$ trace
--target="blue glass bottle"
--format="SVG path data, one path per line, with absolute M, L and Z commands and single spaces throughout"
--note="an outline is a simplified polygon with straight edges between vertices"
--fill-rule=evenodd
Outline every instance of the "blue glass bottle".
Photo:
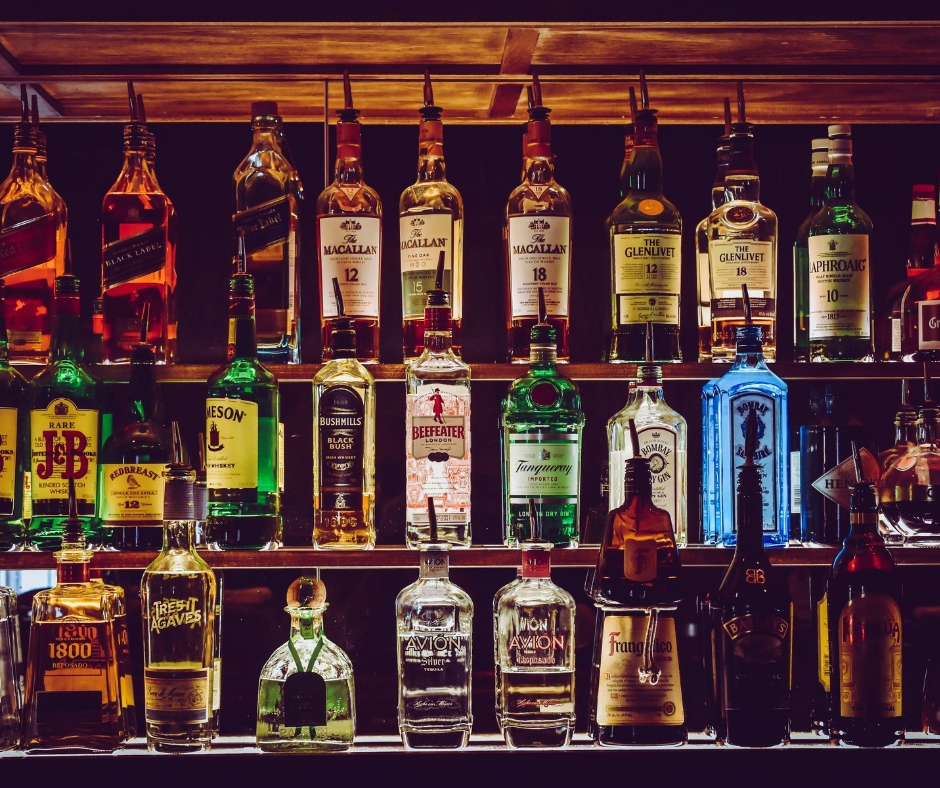
M 761 327 L 751 324 L 749 300 L 745 288 L 746 315 L 745 324 L 737 328 L 736 358 L 730 370 L 718 380 L 709 381 L 703 388 L 703 531 L 706 542 L 732 547 L 736 544 L 736 514 L 734 490 L 735 467 L 744 461 L 744 429 L 748 414 L 752 409 L 758 412 L 758 448 L 755 458 L 763 471 L 764 547 L 783 547 L 789 541 L 789 471 L 787 397 L 787 385 L 768 368 L 763 353 Z

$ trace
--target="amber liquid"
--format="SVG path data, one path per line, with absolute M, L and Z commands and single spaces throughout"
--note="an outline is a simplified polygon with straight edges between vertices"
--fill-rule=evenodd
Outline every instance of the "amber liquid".
M 537 317 L 527 318 L 512 319 L 508 326 L 509 360 L 513 363 L 526 364 L 530 363 L 530 340 L 531 330 L 538 322 Z M 562 363 L 568 363 L 570 359 L 569 340 L 569 330 L 570 326 L 568 317 L 548 317 L 547 322 L 556 330 L 557 344 L 557 362 Z
M 404 319 L 403 324 L 403 337 L 404 359 L 406 363 L 419 357 L 424 349 L 424 318 Z M 453 339 L 452 344 L 455 354 L 460 355 L 461 347 L 461 325 L 462 321 L 458 318 L 452 318 L 451 322 Z
M 316 546 L 321 549 L 369 549 L 374 547 L 375 536 L 368 527 L 370 509 L 374 508 L 374 496 L 364 495 L 362 499 L 363 505 L 362 510 L 320 510 L 320 498 L 315 498 L 314 505 L 315 512 L 314 527 L 314 537 Z
M 712 352 L 714 360 L 733 361 L 737 352 L 737 329 L 745 325 L 744 318 L 731 318 L 729 319 L 713 319 L 713 332 L 714 330 Z M 761 326 L 762 333 L 763 353 L 765 360 L 773 362 L 776 358 L 775 320 L 756 318 L 752 320 L 753 325 Z
M 375 318 L 353 318 L 352 322 L 356 333 L 356 357 L 363 364 L 379 363 L 379 320 Z M 321 318 L 322 331 L 323 353 L 322 358 L 324 362 L 332 360 L 333 356 L 330 346 L 330 337 L 334 330 L 335 318 Z

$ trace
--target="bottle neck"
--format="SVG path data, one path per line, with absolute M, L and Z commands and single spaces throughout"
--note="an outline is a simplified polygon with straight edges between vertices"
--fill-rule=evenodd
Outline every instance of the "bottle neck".
M 90 564 L 88 560 L 63 560 L 60 558 L 57 563 L 57 574 L 58 582 L 63 584 L 90 583 Z
M 531 184 L 547 184 L 551 182 L 554 176 L 553 164 L 550 157 L 539 157 L 528 157 L 526 163 L 525 180 Z
M 420 550 L 419 579 L 425 580 L 438 579 L 448 579 L 449 575 L 449 558 L 448 551 L 436 545 L 431 545 Z
M 896 432 L 896 445 L 911 444 L 916 443 L 916 438 L 917 432 L 915 423 L 909 419 L 905 418 L 899 418 L 895 420 Z
M 229 333 L 230 337 L 229 350 L 229 360 L 245 358 L 257 358 L 257 344 L 255 319 L 253 315 L 231 315 L 229 321 Z
M 734 558 L 754 560 L 765 557 L 763 542 L 763 507 L 760 469 L 754 465 L 746 465 L 739 469 L 737 485 L 737 538 Z
M 363 176 L 363 169 L 361 161 L 361 129 L 358 122 L 351 122 L 339 121 L 337 125 L 337 157 L 335 167 L 335 182 L 341 184 L 358 184 L 362 182 Z
M 160 407 L 155 364 L 151 363 L 132 363 L 129 380 L 130 415 L 135 421 L 148 422 L 155 420 Z
M 918 419 L 917 426 L 917 444 L 936 444 L 940 430 L 940 425 L 935 418 Z
M 51 347 L 51 357 L 52 361 L 67 360 L 80 363 L 83 357 L 83 352 L 81 344 L 81 324 L 79 312 L 79 300 L 77 296 L 55 297 L 55 317 Z
M 846 202 L 855 202 L 855 180 L 854 167 L 851 160 L 851 156 L 840 156 L 839 160 L 830 162 L 825 193 L 827 201 Z
M 37 173 L 41 172 L 36 156 L 36 150 L 33 148 L 14 148 L 13 153 L 12 171 L 24 174 L 30 171 Z
M 883 541 L 878 531 L 878 516 L 877 511 L 850 511 L 850 531 L 846 541 L 850 541 L 866 543 L 875 543 L 883 545 Z
M 443 353 L 452 350 L 452 330 L 428 330 L 426 329 L 424 333 L 424 344 L 427 349 L 432 352 Z
M 306 640 L 314 640 L 319 638 L 323 633 L 323 613 L 319 610 L 315 610 L 292 608 L 288 608 L 291 615 L 291 639 L 300 638 Z
M 651 404 L 655 404 L 663 402 L 663 389 L 661 384 L 651 383 L 645 383 L 641 381 L 636 385 L 634 399 L 638 401 L 645 401 Z
M 443 148 L 443 126 L 440 120 L 428 120 L 422 119 L 419 125 L 419 141 L 418 170 L 417 175 L 418 181 L 446 181 L 446 171 Z
M 195 521 L 175 520 L 168 520 L 164 522 L 163 552 L 173 551 L 177 552 L 181 551 L 190 553 L 195 556 Z
M 266 150 L 273 150 L 280 153 L 280 140 L 278 124 L 273 118 L 269 117 L 259 118 L 254 119 L 252 123 L 253 136 L 251 152 Z
M 658 143 L 658 128 L 655 118 L 647 118 L 644 111 L 635 123 L 634 142 L 629 171 L 629 182 L 631 190 L 649 194 L 662 195 L 663 168 L 662 159 Z
M 557 346 L 554 344 L 542 344 L 530 343 L 530 365 L 533 370 L 544 371 L 555 370 L 557 363 Z
M 819 171 L 817 167 L 813 167 L 813 171 L 811 179 L 811 189 L 810 206 L 811 210 L 817 211 L 824 203 L 826 195 L 827 179 L 827 170 L 823 171 Z
M 729 163 L 725 176 L 726 200 L 758 201 L 760 194 L 760 180 L 754 156 L 754 142 L 750 124 L 744 123 L 733 124 L 733 131 L 730 141 Z

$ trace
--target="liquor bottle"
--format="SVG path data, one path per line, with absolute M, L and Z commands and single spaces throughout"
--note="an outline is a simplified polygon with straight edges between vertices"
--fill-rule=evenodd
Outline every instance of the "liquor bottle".
M 9 340 L 9 352 L 12 360 L 43 364 L 48 357 L 53 327 L 53 279 L 64 271 L 68 213 L 65 203 L 46 178 L 44 136 L 38 129 L 38 116 L 29 124 L 26 85 L 21 85 L 21 122 L 14 126 L 13 162 L 10 172 L 0 185 L 0 265 L 0 275 L 6 286 L 5 315 Z
M 877 502 L 874 487 L 870 482 L 859 480 L 851 492 L 851 530 L 830 571 L 827 588 L 830 660 L 830 677 L 832 717 L 830 735 L 841 743 L 857 746 L 887 746 L 900 742 L 905 734 L 902 713 L 902 620 L 899 606 L 900 579 L 893 560 L 878 532 Z
M 78 514 L 84 523 L 89 541 L 100 543 L 107 538 L 96 517 L 97 511 L 101 381 L 83 361 L 79 304 L 79 280 L 69 272 L 55 278 L 55 322 L 49 363 L 28 384 L 31 440 L 31 466 L 30 481 L 32 516 L 29 526 L 29 540 L 40 549 L 52 549 L 62 536 L 62 522 L 68 514 L 68 488 L 70 479 L 75 480 Z
M 544 288 L 550 324 L 558 335 L 558 360 L 564 364 L 570 358 L 570 284 L 573 204 L 570 195 L 555 179 L 551 139 L 550 109 L 542 105 L 541 87 L 535 75 L 529 94 L 528 109 L 526 171 L 524 181 L 509 194 L 505 215 L 504 238 L 506 243 L 508 359 L 515 363 L 526 363 L 530 358 L 529 343 L 531 328 L 538 320 L 538 287 Z
M 503 482 L 504 500 L 503 535 L 505 544 L 512 545 L 520 539 L 530 538 L 528 505 L 531 499 L 536 499 L 544 539 L 558 547 L 577 547 L 579 540 L 579 510 L 581 435 L 585 419 L 577 384 L 559 373 L 556 364 L 556 331 L 548 322 L 543 287 L 538 289 L 539 321 L 531 330 L 530 347 L 531 366 L 527 374 L 512 383 L 502 404 L 501 429 L 503 456 Z
M 274 652 L 264 666 L 260 675 L 256 733 L 257 745 L 263 752 L 310 752 L 347 750 L 353 743 L 355 732 L 355 698 L 352 663 L 346 653 L 323 634 L 323 616 L 327 607 L 325 585 L 317 578 L 303 576 L 288 588 L 286 612 L 290 613 L 291 629 L 288 641 Z
M 103 526 L 111 529 L 113 546 L 125 550 L 158 550 L 163 540 L 164 471 L 172 458 L 170 434 L 163 421 L 162 400 L 155 373 L 155 355 L 153 347 L 147 340 L 149 320 L 149 303 L 145 303 L 140 323 L 140 344 L 133 350 L 127 402 L 122 421 L 102 446 L 100 464 L 100 478 L 101 498 L 99 515 Z
M 902 295 L 901 310 L 901 354 L 902 360 L 934 361 L 940 358 L 940 256 L 935 256 L 935 265 L 911 279 L 906 293 Z M 924 255 L 922 265 L 929 265 L 929 252 Z M 921 212 L 927 213 L 929 209 L 920 207 Z
M 500 697 L 500 685 L 499 639 L 494 636 L 493 645 L 494 669 L 495 691 L 494 689 L 495 714 L 499 731 L 501 735 L 503 730 L 502 709 Z M 494 633 L 498 631 L 498 619 L 500 607 L 500 601 L 505 594 L 522 582 L 522 565 L 516 567 L 516 575 L 514 579 L 500 588 L 493 597 L 493 629 Z
M 19 626 L 17 615 L 17 596 L 12 589 L 0 586 L 0 696 L 3 700 L 0 704 L 0 751 L 14 749 L 19 746 L 21 723 L 21 708 L 22 702 L 16 651 L 16 632 Z
M 902 306 L 904 298 L 913 280 L 933 268 L 940 260 L 936 219 L 936 187 L 932 185 L 913 185 L 913 192 L 911 225 L 908 246 L 905 277 L 890 288 L 881 300 L 882 308 L 876 315 L 875 342 L 876 340 L 876 359 L 897 361 L 902 359 L 902 341 L 903 333 Z
M 886 543 L 893 544 L 903 541 L 903 536 L 898 528 L 899 519 L 896 505 L 892 505 L 895 493 L 885 485 L 887 470 L 900 458 L 917 445 L 917 409 L 910 405 L 910 392 L 909 381 L 905 379 L 902 383 L 902 391 L 901 404 L 895 416 L 895 444 L 879 453 L 877 458 L 879 467 L 878 482 L 876 486 L 879 499 L 881 533 Z
M 505 741 L 510 748 L 540 747 L 566 747 L 570 741 L 575 727 L 575 602 L 570 594 L 551 581 L 549 554 L 553 544 L 540 538 L 535 498 L 529 500 L 532 539 L 522 540 L 522 579 L 499 597 L 494 633 L 499 667 L 497 690 L 497 714 Z
M 687 515 L 687 453 L 688 431 L 686 420 L 666 403 L 663 396 L 661 367 L 651 362 L 654 357 L 654 331 L 647 331 L 646 363 L 637 366 L 637 384 L 625 407 L 612 416 L 607 425 L 610 473 L 609 498 L 609 511 L 618 508 L 624 501 L 623 483 L 625 462 L 633 455 L 628 422 L 634 421 L 639 435 L 641 455 L 648 459 L 653 479 L 653 501 L 656 506 L 668 512 L 679 544 L 684 545 L 688 540 Z
M 646 332 L 652 329 L 660 361 L 681 361 L 679 342 L 682 220 L 678 210 L 663 194 L 663 165 L 658 143 L 657 110 L 650 108 L 645 76 L 641 70 L 641 107 L 635 118 L 632 150 L 629 168 L 629 189 L 620 204 L 616 206 L 606 222 L 609 231 L 612 280 L 612 319 L 609 358 L 610 362 L 636 362 L 645 359 Z
M 277 379 L 258 361 L 255 330 L 253 277 L 244 272 L 245 256 L 242 244 L 242 262 L 230 281 L 228 362 L 211 375 L 207 383 L 206 411 L 208 514 L 206 529 L 210 549 L 275 549 L 280 539 L 281 523 L 277 474 L 278 456 L 279 395 Z
M 734 547 L 737 535 L 736 513 L 733 496 L 733 468 L 744 456 L 744 424 L 750 410 L 758 411 L 758 448 L 756 457 L 762 469 L 764 547 L 785 547 L 789 539 L 789 477 L 787 385 L 767 367 L 763 350 L 762 327 L 752 321 L 749 288 L 745 283 L 743 290 L 745 309 L 744 325 L 737 327 L 737 354 L 733 365 L 721 379 L 707 382 L 703 389 L 703 455 L 705 462 L 703 498 L 705 542 Z
M 472 726 L 472 632 L 473 602 L 465 591 L 450 581 L 448 553 L 452 544 L 439 539 L 433 499 L 427 498 L 430 538 L 420 543 L 420 572 L 418 580 L 402 589 L 396 598 L 398 687 L 398 727 L 406 749 L 459 748 L 467 744 Z
M 212 709 L 210 719 L 211 740 L 216 740 L 220 733 L 221 685 L 221 665 L 223 602 L 224 578 L 223 571 L 218 569 L 215 573 L 216 583 L 216 602 L 214 614 L 213 648 L 214 646 L 212 676 Z M 198 516 L 198 508 L 196 504 L 196 486 L 194 482 L 194 516 Z
M 829 138 L 812 139 L 811 155 L 810 209 L 807 215 L 797 228 L 793 249 L 794 280 L 794 361 L 809 361 L 809 286 L 810 272 L 808 239 L 812 223 L 825 201 L 825 196 L 829 163 Z
M 330 295 L 332 278 L 339 280 L 348 318 L 352 318 L 357 340 L 357 358 L 366 363 L 378 363 L 379 357 L 380 290 L 382 242 L 382 206 L 378 193 L 364 182 L 361 158 L 361 130 L 358 118 L 360 111 L 353 107 L 348 71 L 344 73 L 344 89 L 345 107 L 337 112 L 339 119 L 336 126 L 337 153 L 334 181 L 319 196 L 317 202 L 317 225 L 321 327 L 324 361 L 331 359 L 329 343 L 333 320 L 338 317 L 335 304 Z
M 22 542 L 25 536 L 24 509 L 24 498 L 25 486 L 24 471 L 30 451 L 29 412 L 27 401 L 27 384 L 24 378 L 10 363 L 8 339 L 3 308 L 6 300 L 4 281 L 0 278 L 0 549 L 9 548 Z
M 277 102 L 258 101 L 251 104 L 253 138 L 250 150 L 234 172 L 235 208 L 233 227 L 235 238 L 244 237 L 248 261 L 247 271 L 254 277 L 256 289 L 256 317 L 259 358 L 268 363 L 298 363 L 300 359 L 299 333 L 301 236 L 300 209 L 303 188 L 298 174 L 281 149 L 282 134 Z
M 160 752 L 193 752 L 208 749 L 211 738 L 215 621 L 217 598 L 216 580 L 212 569 L 195 553 L 195 516 L 193 498 L 194 470 L 184 463 L 178 425 L 173 422 L 174 461 L 167 467 L 164 505 L 164 534 L 162 550 L 144 572 L 141 581 L 141 606 L 143 615 L 146 736 L 149 750 Z
M 158 184 L 151 165 L 147 158 L 151 138 L 146 126 L 141 120 L 133 84 L 129 82 L 128 89 L 131 113 L 130 123 L 124 128 L 124 163 L 118 178 L 105 195 L 102 206 L 102 276 L 104 327 L 104 363 L 129 363 L 140 334 L 140 320 L 145 302 L 150 304 L 150 322 L 148 340 L 154 347 L 157 364 L 171 363 L 175 357 L 177 324 L 175 299 L 176 279 L 176 211 L 171 201 Z
M 811 361 L 872 360 L 874 356 L 872 324 L 871 274 L 869 252 L 872 222 L 855 200 L 855 180 L 850 125 L 831 125 L 829 129 L 829 162 L 823 206 L 810 224 L 808 242 L 809 261 L 808 272 L 809 350 Z
M 61 528 L 61 550 L 55 553 L 59 582 L 51 589 L 39 591 L 33 599 L 21 746 L 28 751 L 112 751 L 123 746 L 127 738 L 122 701 L 115 618 L 115 612 L 123 607 L 124 589 L 91 581 L 89 565 L 92 554 L 86 547 L 83 524 L 78 515 L 77 486 L 73 477 L 67 483 L 68 516 Z
M 372 376 L 356 358 L 356 336 L 351 319 L 346 317 L 338 281 L 335 277 L 332 282 L 337 305 L 337 318 L 333 321 L 330 339 L 332 360 L 322 367 L 314 378 L 313 414 L 314 430 L 314 546 L 323 549 L 371 549 L 375 543 L 375 385 Z
M 735 357 L 736 330 L 744 323 L 743 283 L 749 288 L 753 321 L 763 331 L 765 359 L 772 362 L 776 355 L 777 216 L 760 202 L 760 180 L 754 158 L 753 124 L 746 122 L 743 86 L 738 82 L 738 122 L 732 125 L 729 160 L 725 176 L 725 202 L 710 213 L 707 222 L 708 251 L 709 255 L 712 332 L 712 356 L 715 361 L 733 361 Z M 732 487 L 730 477 L 727 488 L 730 494 Z
M 428 291 L 424 322 L 425 344 L 422 354 L 406 368 L 406 542 L 411 549 L 429 538 L 429 525 L 425 502 L 431 496 L 438 500 L 438 538 L 460 547 L 469 547 L 471 540 L 470 487 L 471 480 L 470 397 L 470 368 L 452 351 L 449 296 L 443 288 L 444 252 L 439 255 L 435 288 Z
M 698 305 L 698 360 L 702 362 L 710 361 L 712 357 L 712 336 L 710 267 L 708 245 L 708 215 L 697 224 L 695 231 Z M 724 183 L 730 157 L 731 115 L 729 98 L 725 97 L 724 102 L 724 133 L 717 138 L 716 170 L 711 189 L 711 211 L 717 210 L 724 204 L 726 197 Z
M 746 420 L 744 460 L 737 477 L 737 499 L 739 534 L 733 558 L 717 592 L 708 598 L 721 720 L 718 726 L 719 739 L 733 746 L 770 747 L 787 743 L 789 736 L 789 703 L 791 672 L 792 603 L 785 583 L 777 577 L 764 550 L 761 470 L 755 463 L 758 425 L 757 412 L 751 410 Z
M 682 597 L 679 556 L 669 514 L 654 504 L 650 461 L 641 454 L 636 425 L 629 423 L 633 455 L 625 463 L 625 503 L 609 513 L 595 571 L 588 592 L 597 609 L 592 677 L 590 732 L 599 745 L 613 746 L 682 744 L 687 740 L 678 657 L 675 610 Z
M 399 203 L 400 253 L 402 287 L 403 351 L 406 364 L 423 351 L 424 311 L 427 290 L 434 286 L 439 249 L 445 251 L 445 269 L 444 288 L 451 296 L 453 343 L 456 352 L 460 353 L 461 341 L 463 271 L 463 203 L 460 193 L 447 181 L 443 149 L 442 109 L 435 104 L 429 74 L 425 71 L 424 104 L 420 111 L 418 169 L 416 182 L 403 191 Z

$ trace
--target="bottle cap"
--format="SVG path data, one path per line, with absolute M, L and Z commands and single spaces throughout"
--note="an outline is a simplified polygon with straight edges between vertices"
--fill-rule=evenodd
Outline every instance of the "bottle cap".
M 630 492 L 649 491 L 653 488 L 649 460 L 641 455 L 638 435 L 634 419 L 629 419 L 629 432 L 632 452 L 632 456 L 625 461 L 625 490 Z
M 544 294 L 544 289 L 540 286 L 538 289 L 538 321 L 532 328 L 530 332 L 530 347 L 534 349 L 545 350 L 555 349 L 557 345 L 556 330 L 548 323 L 547 310 Z
M 193 490 L 195 479 L 195 472 L 191 466 L 183 462 L 182 447 L 178 422 L 174 421 L 171 426 L 173 443 L 174 459 L 169 465 L 165 477 L 165 486 L 163 520 L 168 521 L 192 521 L 196 519 L 195 512 Z
M 936 189 L 934 185 L 930 184 L 919 184 L 913 186 L 913 199 L 931 199 L 936 197 Z
M 350 78 L 348 70 L 343 72 L 344 102 L 344 107 L 336 111 L 341 123 L 356 123 L 361 111 L 354 108 L 352 99 Z
M 425 311 L 425 331 L 451 331 L 451 310 L 449 293 L 443 288 L 444 275 L 445 253 L 442 249 L 439 256 L 435 280 L 435 287 L 427 291 L 427 299 Z
M 829 142 L 829 138 L 813 138 L 811 145 L 813 151 L 828 151 Z
M 268 100 L 263 100 L 261 101 L 256 101 L 251 103 L 251 113 L 253 118 L 264 116 L 279 117 L 278 112 L 278 107 L 277 102 Z
M 356 335 L 353 320 L 345 315 L 344 301 L 338 279 L 334 276 L 332 283 L 337 310 L 337 318 L 333 319 L 330 337 L 330 347 L 334 358 L 356 358 Z
M 847 124 L 833 124 L 828 126 L 828 136 L 830 140 L 836 137 L 851 137 L 851 125 Z
M 325 608 L 327 595 L 325 585 L 319 576 L 312 577 L 305 575 L 294 581 L 287 590 L 286 599 L 288 609 L 303 609 L 316 610 Z

